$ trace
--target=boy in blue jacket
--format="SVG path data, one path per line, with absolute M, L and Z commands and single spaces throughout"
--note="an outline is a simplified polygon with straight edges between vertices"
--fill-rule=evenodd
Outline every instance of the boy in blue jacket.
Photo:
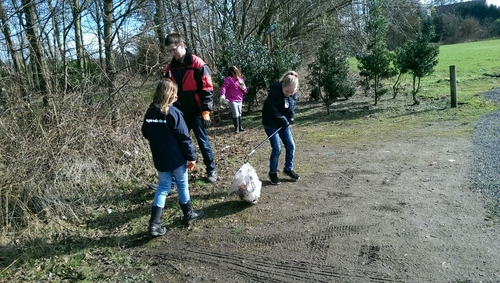
M 274 135 L 269 139 L 272 149 L 270 157 L 270 164 L 269 177 L 272 185 L 277 185 L 281 183 L 278 177 L 278 162 L 281 151 L 280 138 L 284 145 L 286 150 L 284 169 L 283 172 L 294 180 L 298 180 L 300 177 L 293 169 L 294 161 L 295 145 L 290 127 L 289 126 L 294 123 L 295 107 L 295 103 L 297 99 L 296 92 L 299 85 L 298 74 L 294 71 L 288 71 L 276 82 L 272 84 L 269 92 L 262 109 L 262 122 L 266 133 L 268 137 L 279 130 L 278 134 Z
M 179 204 L 183 213 L 183 222 L 189 223 L 198 219 L 204 214 L 202 210 L 193 210 L 191 204 L 188 183 L 188 176 L 187 169 L 191 170 L 195 167 L 196 161 L 195 149 L 181 111 L 177 107 L 175 102 L 177 99 L 177 86 L 171 79 L 166 79 L 159 82 L 153 97 L 153 102 L 148 108 L 144 118 L 141 130 L 143 135 L 149 142 L 153 158 L 154 165 L 158 172 L 159 183 L 154 198 L 148 230 L 151 235 L 155 236 L 164 235 L 166 232 L 166 228 L 161 226 L 160 222 L 167 197 L 172 186 L 173 178 L 178 189 Z

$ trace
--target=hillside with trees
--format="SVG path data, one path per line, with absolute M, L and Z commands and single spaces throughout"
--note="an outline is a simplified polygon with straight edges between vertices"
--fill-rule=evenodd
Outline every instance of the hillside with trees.
M 500 8 L 494 5 L 487 6 L 485 0 L 472 1 L 438 5 L 431 9 L 431 15 L 430 19 L 436 30 L 435 41 L 443 44 L 458 43 L 463 42 L 496 38 L 500 37 Z

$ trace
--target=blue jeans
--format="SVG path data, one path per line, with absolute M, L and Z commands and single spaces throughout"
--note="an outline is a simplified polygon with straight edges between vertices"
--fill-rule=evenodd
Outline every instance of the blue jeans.
M 189 116 L 185 115 L 184 119 L 188 127 L 188 129 L 193 130 L 195 136 L 200 150 L 203 158 L 203 162 L 206 167 L 207 173 L 209 173 L 216 170 L 212 149 L 208 135 L 207 131 L 204 127 L 201 115 Z
M 175 183 L 178 189 L 178 196 L 180 204 L 184 204 L 190 201 L 189 189 L 188 182 L 188 177 L 186 165 L 183 165 L 170 172 L 162 172 L 158 171 L 158 175 L 159 181 L 154 198 L 153 205 L 159 207 L 164 208 L 167 197 L 170 191 L 172 186 L 172 181 L 175 177 Z
M 284 127 L 279 130 L 280 131 L 269 139 L 272 149 L 270 157 L 270 173 L 274 173 L 278 172 L 278 163 L 281 152 L 280 138 L 283 143 L 285 147 L 286 152 L 285 159 L 285 164 L 284 168 L 287 170 L 293 170 L 294 151 L 295 153 L 295 145 L 290 127 Z M 265 131 L 268 137 L 278 130 L 278 128 L 272 128 L 266 127 Z

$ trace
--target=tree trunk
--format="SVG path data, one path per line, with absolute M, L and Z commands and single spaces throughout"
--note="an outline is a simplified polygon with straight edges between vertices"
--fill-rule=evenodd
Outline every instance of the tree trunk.
M 274 14 L 275 14 L 279 4 L 279 1 L 276 5 L 274 1 L 271 1 L 268 6 L 260 23 L 257 31 L 257 35 L 260 36 L 262 42 L 265 43 L 265 32 L 267 31 L 271 24 L 271 20 Z
M 163 1 L 161 0 L 155 0 L 155 11 L 156 9 L 153 19 L 153 21 L 155 25 L 155 31 L 158 39 L 160 51 L 163 54 L 167 53 L 166 52 L 165 47 L 165 41 L 166 35 L 164 31 L 164 25 L 166 21 L 165 15 L 165 11 L 163 5 Z
M 196 29 L 193 22 L 194 22 L 195 15 L 193 15 L 193 9 L 191 9 L 190 2 L 194 2 L 189 0 L 185 0 L 185 4 L 187 12 L 187 21 L 189 29 L 188 33 L 183 35 L 186 38 L 190 37 L 190 42 L 191 48 L 193 52 L 194 53 L 198 55 L 202 58 L 204 58 L 204 54 L 201 50 L 197 48 L 195 37 L 197 36 Z
M 379 89 L 378 87 L 380 78 L 378 77 L 380 76 L 375 75 L 374 80 L 374 90 L 375 98 L 374 105 L 377 105 L 379 97 Z
M 399 90 L 402 78 L 402 74 L 403 75 L 400 71 L 398 75 L 398 76 L 394 84 L 393 85 L 393 99 L 395 99 Z
M 169 18 L 172 19 L 172 24 L 173 28 L 168 30 L 170 31 L 169 32 L 173 31 L 177 31 L 179 32 L 181 31 L 181 27 L 179 25 L 179 21 L 182 25 L 184 23 L 176 18 L 178 18 L 178 12 L 177 14 L 174 10 L 178 5 L 178 3 L 174 3 L 174 1 L 179 1 L 177 0 L 167 0 L 166 3 L 167 10 L 170 16 Z
M 115 101 L 115 72 L 113 54 L 113 36 L 112 32 L 113 18 L 113 0 L 104 0 L 104 11 L 103 15 L 104 33 L 105 64 L 108 91 L 109 99 L 109 105 L 112 112 L 112 122 L 114 126 L 118 119 L 118 113 Z
M 62 74 L 62 76 L 57 76 L 53 81 L 56 88 L 62 87 L 62 98 L 67 91 L 68 85 L 68 73 L 67 71 L 68 67 L 68 63 L 66 59 L 65 46 L 66 42 L 65 37 L 63 42 L 61 39 L 61 34 L 60 26 L 65 26 L 65 12 L 58 14 L 57 7 L 53 7 L 51 2 L 49 0 L 47 3 L 49 7 L 50 12 L 53 26 L 54 30 L 54 35 L 55 47 L 58 50 L 53 53 L 58 54 L 54 56 L 59 59 L 62 63 L 62 67 L 56 66 L 54 71 L 58 74 Z
M 13 63 L 14 73 L 17 74 L 17 78 L 19 81 L 18 85 L 21 91 L 21 97 L 25 102 L 29 103 L 29 99 L 28 92 L 25 88 L 30 84 L 25 80 L 26 74 L 26 67 L 16 46 L 13 42 L 12 35 L 9 26 L 9 19 L 5 12 L 3 5 L 3 1 L 0 1 L 0 16 L 1 26 L 0 28 L 3 34 L 7 44 L 7 50 L 10 54 Z
M 188 40 L 189 36 L 187 25 L 187 20 L 184 14 L 184 12 L 182 0 L 177 0 L 177 3 L 178 15 L 180 18 L 182 29 L 181 36 L 186 40 Z M 190 49 L 194 52 L 195 52 L 193 44 L 195 44 L 193 42 L 189 42 L 190 45 L 191 43 Z M 181 31 L 179 30 L 178 30 L 179 32 Z
M 240 39 L 244 39 L 245 35 L 245 30 L 247 23 L 247 12 L 250 7 L 251 7 L 253 0 L 244 0 L 242 4 L 242 13 L 241 11 L 242 17 L 240 25 L 240 29 L 238 37 Z
M 101 4 L 101 0 L 94 0 L 95 14 L 95 19 L 97 31 L 98 52 L 99 56 L 99 65 L 102 70 L 105 68 L 104 56 L 104 52 L 103 47 L 101 43 L 103 42 L 102 33 L 102 28 L 101 24 L 102 20 L 102 14 L 100 11 Z
M 73 18 L 73 21 L 75 40 L 76 56 L 78 72 L 80 80 L 81 82 L 85 78 L 85 74 L 88 72 L 87 67 L 84 48 L 83 45 L 83 36 L 81 22 L 81 14 L 82 10 L 78 0 L 71 0 L 71 10 Z M 84 91 L 81 88 L 80 91 Z M 84 85 L 79 85 L 82 87 Z
M 30 53 L 30 63 L 32 64 L 33 78 L 35 84 L 35 88 L 42 95 L 43 105 L 48 107 L 48 101 L 49 89 L 48 82 L 46 77 L 47 71 L 45 67 L 45 59 L 43 55 L 43 51 L 42 44 L 39 38 L 39 34 L 36 32 L 39 30 L 36 19 L 37 19 L 34 2 L 31 0 L 22 0 L 23 8 L 23 12 L 25 16 L 25 25 L 26 35 L 29 41 Z
M 416 96 L 418 92 L 418 90 L 420 83 L 420 78 L 418 78 L 418 86 L 416 86 L 417 82 L 417 76 L 415 75 L 413 75 L 413 82 L 412 93 L 412 97 L 414 101 L 414 105 L 419 105 L 420 103 Z

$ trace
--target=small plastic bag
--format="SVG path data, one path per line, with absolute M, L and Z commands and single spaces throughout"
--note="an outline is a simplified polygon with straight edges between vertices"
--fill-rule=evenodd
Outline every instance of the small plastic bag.
M 262 183 L 258 177 L 255 169 L 247 162 L 238 170 L 234 176 L 231 184 L 228 190 L 228 195 L 234 192 L 239 196 L 241 200 L 249 202 L 253 204 L 257 203 L 260 196 L 261 191 Z

